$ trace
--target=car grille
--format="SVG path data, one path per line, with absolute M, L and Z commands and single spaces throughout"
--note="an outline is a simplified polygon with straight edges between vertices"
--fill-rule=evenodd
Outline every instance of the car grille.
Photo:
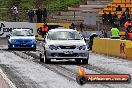
M 30 42 L 30 40 L 29 40 L 17 40 L 17 42 L 23 42 L 21 43 Z
M 31 45 L 15 45 L 15 47 L 22 47 L 20 48 L 25 47 L 26 48 L 27 47 L 31 47 Z
M 62 49 L 75 49 L 77 47 L 74 45 L 70 46 L 58 46 Z
M 56 55 L 60 57 L 77 57 L 78 55 L 78 53 L 69 54 L 59 53 L 52 53 L 51 56 L 55 56 Z

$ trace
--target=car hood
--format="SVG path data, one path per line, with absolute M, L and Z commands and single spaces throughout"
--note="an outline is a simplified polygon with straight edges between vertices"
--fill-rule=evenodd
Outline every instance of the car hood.
M 83 40 L 49 40 L 48 42 L 47 40 L 47 45 L 86 45 L 85 41 Z
M 10 37 L 10 39 L 35 39 L 35 36 L 12 36 L 14 37 Z

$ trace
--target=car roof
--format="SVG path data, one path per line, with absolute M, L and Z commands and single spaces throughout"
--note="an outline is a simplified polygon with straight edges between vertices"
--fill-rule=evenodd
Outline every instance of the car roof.
M 49 32 L 51 31 L 55 32 L 53 31 L 78 31 L 76 30 L 63 28 L 59 29 L 61 28 L 56 28 L 54 29 L 49 30 Z

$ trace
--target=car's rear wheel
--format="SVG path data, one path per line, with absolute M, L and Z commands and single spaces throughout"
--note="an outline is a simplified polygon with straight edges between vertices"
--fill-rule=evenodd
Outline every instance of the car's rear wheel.
M 52 61 L 51 60 L 46 58 L 45 59 L 45 63 L 48 64 Z
M 81 59 L 75 59 L 76 63 L 79 64 L 81 63 Z

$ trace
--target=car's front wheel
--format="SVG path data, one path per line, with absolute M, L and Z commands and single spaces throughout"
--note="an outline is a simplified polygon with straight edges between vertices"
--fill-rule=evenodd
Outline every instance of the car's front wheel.
M 40 52 L 39 59 L 40 57 L 40 62 L 43 62 L 44 64 L 44 58 L 42 58 L 42 54 Z
M 11 49 L 8 45 L 8 50 L 12 50 Z
M 46 55 L 46 51 L 44 49 L 44 52 L 45 64 L 49 64 L 51 61 L 51 59 L 48 59 Z
M 51 60 L 46 58 L 45 59 L 45 63 L 48 64 L 52 61 Z
M 88 64 L 89 56 L 89 52 L 87 58 L 82 60 L 82 64 Z

